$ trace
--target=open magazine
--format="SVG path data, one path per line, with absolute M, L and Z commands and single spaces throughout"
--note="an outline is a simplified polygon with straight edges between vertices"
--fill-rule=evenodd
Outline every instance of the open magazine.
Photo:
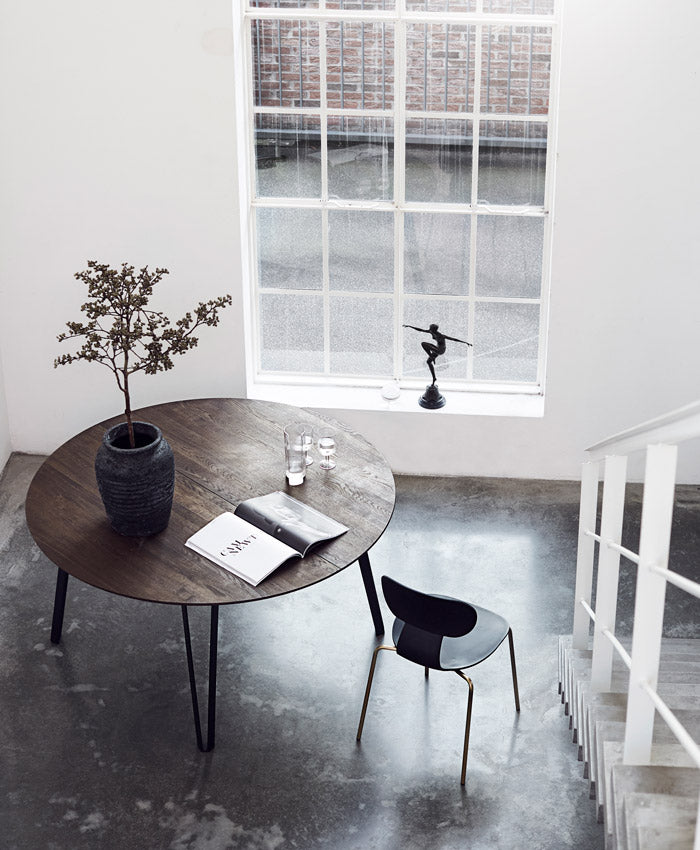
M 251 584 L 257 585 L 285 561 L 293 557 L 303 557 L 314 544 L 337 537 L 347 531 L 347 527 L 282 492 L 276 492 L 250 499 L 239 504 L 234 513 L 226 512 L 218 516 L 188 539 L 185 545 Z

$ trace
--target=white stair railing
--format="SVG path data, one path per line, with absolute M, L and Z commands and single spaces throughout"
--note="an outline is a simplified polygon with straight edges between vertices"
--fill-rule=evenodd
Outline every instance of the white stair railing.
M 650 765 L 654 717 L 657 711 L 696 765 L 700 769 L 700 748 L 657 693 L 657 687 L 666 591 L 666 584 L 671 583 L 700 599 L 700 586 L 667 568 L 675 490 L 678 443 L 700 437 L 700 401 L 609 438 L 587 449 L 589 460 L 583 466 L 582 473 L 573 640 L 574 649 L 587 648 L 591 619 L 594 624 L 591 688 L 595 693 L 610 690 L 613 656 L 616 651 L 630 670 L 624 749 L 624 763 Z M 639 554 L 621 546 L 621 540 L 628 454 L 646 449 L 646 457 Z M 615 634 L 620 556 L 638 565 L 631 654 L 627 654 Z M 599 474 L 601 464 L 605 467 L 600 533 L 596 532 Z M 596 542 L 599 546 L 595 610 L 591 605 Z M 700 801 L 693 850 L 700 850 Z

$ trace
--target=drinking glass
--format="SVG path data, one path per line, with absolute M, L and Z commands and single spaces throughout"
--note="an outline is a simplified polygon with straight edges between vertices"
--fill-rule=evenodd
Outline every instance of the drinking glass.
M 294 427 L 300 427 L 303 431 L 303 441 L 305 456 L 305 461 L 307 467 L 314 463 L 314 460 L 310 453 L 310 451 L 315 441 L 315 432 L 312 424 L 303 422 L 301 423 L 294 423 Z
M 328 428 L 319 428 L 317 431 L 318 443 L 317 441 L 318 450 L 322 457 L 322 461 L 319 465 L 321 469 L 330 470 L 336 467 L 336 462 L 332 459 L 336 452 L 335 430 Z
M 285 427 L 284 432 L 286 475 L 288 481 L 291 486 L 302 484 L 304 482 L 306 471 L 306 455 L 304 439 L 304 427 L 296 423 Z

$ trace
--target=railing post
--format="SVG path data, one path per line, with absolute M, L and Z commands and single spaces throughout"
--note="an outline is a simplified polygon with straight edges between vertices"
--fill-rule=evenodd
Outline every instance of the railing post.
M 650 760 L 655 707 L 639 683 L 645 681 L 655 690 L 657 685 L 665 603 L 666 579 L 649 570 L 653 565 L 667 568 L 675 492 L 677 449 L 675 445 L 649 445 L 647 452 L 640 537 L 639 562 L 637 577 L 632 647 L 624 752 L 624 762 L 628 764 L 648 764 Z
M 594 633 L 591 675 L 591 688 L 594 693 L 608 691 L 611 685 L 613 647 L 604 634 L 607 629 L 614 634 L 615 628 L 620 556 L 618 552 L 608 546 L 608 541 L 620 545 L 624 510 L 627 462 L 626 456 L 612 455 L 605 458 L 604 484 L 601 523 L 595 610 L 596 618 Z
M 590 620 L 588 613 L 581 604 L 582 599 L 590 606 L 591 602 L 595 545 L 594 539 L 585 533 L 588 529 L 595 532 L 598 496 L 598 462 L 585 462 L 582 466 L 577 561 L 572 645 L 574 649 L 587 649 Z

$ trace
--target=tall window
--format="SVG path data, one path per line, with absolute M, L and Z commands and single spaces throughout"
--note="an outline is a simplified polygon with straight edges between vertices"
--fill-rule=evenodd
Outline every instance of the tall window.
M 552 0 L 251 0 L 245 12 L 249 80 L 252 245 L 254 252 L 253 331 L 257 378 L 283 381 L 288 378 L 372 384 L 391 378 L 424 384 L 427 372 L 420 342 L 429 338 L 403 326 L 438 324 L 442 333 L 473 343 L 472 349 L 452 342 L 437 377 L 441 386 L 538 392 L 542 386 L 546 325 L 549 174 L 547 148 L 552 119 L 549 102 L 555 20 Z

